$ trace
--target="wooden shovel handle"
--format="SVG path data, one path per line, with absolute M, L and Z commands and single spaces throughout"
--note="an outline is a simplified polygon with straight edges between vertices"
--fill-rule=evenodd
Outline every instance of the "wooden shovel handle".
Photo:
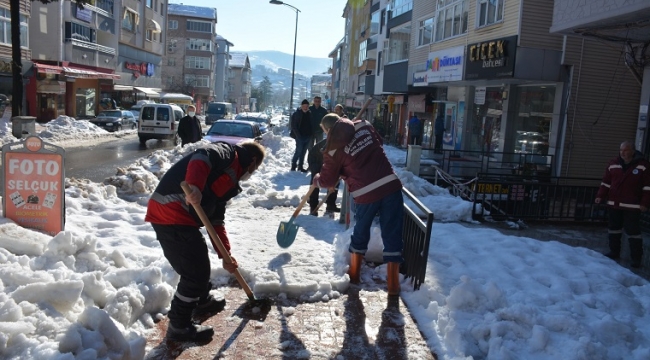
M 294 212 L 292 216 L 293 218 L 297 217 L 305 204 L 309 198 L 309 197 L 316 187 L 312 184 L 310 187 L 309 191 L 303 197 L 300 203 Z
M 219 237 L 204 211 L 200 205 L 192 205 L 203 224 L 206 228 L 210 236 L 210 239 L 213 247 L 219 251 L 226 263 L 231 264 L 233 263 L 232 258 Z M 254 300 L 255 298 L 252 291 L 238 269 L 235 269 L 234 274 L 239 283 L 249 298 L 249 299 Z M 181 186 L 186 195 L 192 194 L 192 190 L 188 184 L 184 181 L 182 181 Z
M 363 113 L 367 108 L 373 100 L 372 96 L 371 98 L 370 98 L 366 101 L 361 110 L 360 110 L 352 121 L 355 121 L 361 119 L 361 117 L 363 114 Z

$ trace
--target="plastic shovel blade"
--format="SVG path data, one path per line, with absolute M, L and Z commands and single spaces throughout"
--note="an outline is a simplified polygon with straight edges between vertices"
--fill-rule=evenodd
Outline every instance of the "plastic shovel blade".
M 283 248 L 288 248 L 294 241 L 298 232 L 299 226 L 293 223 L 295 219 L 293 216 L 288 222 L 282 221 L 279 226 L 276 237 L 278 245 Z

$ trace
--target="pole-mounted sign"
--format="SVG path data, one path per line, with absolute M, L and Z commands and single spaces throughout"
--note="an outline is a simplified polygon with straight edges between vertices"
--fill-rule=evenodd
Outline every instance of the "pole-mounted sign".
M 3 169 L 2 176 L 4 187 L 2 202 L 4 216 L 12 220 L 22 227 L 40 230 L 53 236 L 64 229 L 65 218 L 64 179 L 64 149 L 60 147 L 44 142 L 38 136 L 30 136 L 21 141 L 7 144 L 2 147 L 2 159 Z

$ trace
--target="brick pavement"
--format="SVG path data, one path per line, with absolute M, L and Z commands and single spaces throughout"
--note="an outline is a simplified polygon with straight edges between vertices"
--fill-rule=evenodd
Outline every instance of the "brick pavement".
M 147 359 L 356 359 L 437 359 L 431 352 L 401 298 L 388 296 L 385 290 L 385 284 L 350 285 L 346 293 L 327 302 L 301 303 L 296 300 L 276 297 L 268 299 L 262 306 L 249 302 L 244 292 L 238 288 L 222 288 L 227 302 L 226 309 L 202 323 L 214 327 L 215 335 L 210 343 L 185 345 L 168 342 L 164 339 L 167 323 L 167 317 L 159 322 L 148 338 Z

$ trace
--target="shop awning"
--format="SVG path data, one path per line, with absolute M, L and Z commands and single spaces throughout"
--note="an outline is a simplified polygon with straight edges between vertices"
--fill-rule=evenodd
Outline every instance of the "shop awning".
M 147 30 L 150 30 L 155 33 L 161 33 L 161 27 L 159 23 L 152 19 L 149 19 L 148 22 L 147 26 Z
M 113 85 L 113 90 L 116 91 L 133 91 L 133 86 L 117 85 Z
M 91 70 L 78 68 L 74 67 L 63 67 L 66 76 L 74 77 L 78 78 L 95 79 L 107 79 L 118 80 L 122 77 L 117 74 L 104 73 Z
M 49 65 L 37 63 L 34 63 L 34 67 L 35 67 L 38 73 L 53 74 L 60 74 L 63 72 L 63 68 L 59 66 Z
M 143 87 L 134 87 L 135 90 L 146 94 L 149 97 L 153 97 L 157 98 L 160 97 L 159 93 L 155 91 L 151 88 Z

